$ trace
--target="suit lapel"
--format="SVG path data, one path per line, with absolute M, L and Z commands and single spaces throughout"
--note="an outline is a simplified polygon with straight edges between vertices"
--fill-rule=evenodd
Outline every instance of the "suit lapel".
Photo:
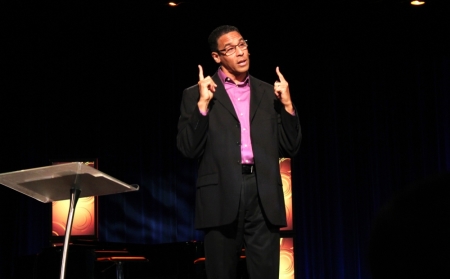
M 251 96 L 250 105 L 250 121 L 251 123 L 257 110 L 261 102 L 264 91 L 261 87 L 261 82 L 251 76 L 250 77 Z
M 235 109 L 226 91 L 222 81 L 220 79 L 217 73 L 212 76 L 212 78 L 217 86 L 213 99 L 221 103 L 232 115 L 237 121 L 238 119 L 236 114 Z M 264 91 L 261 87 L 261 82 L 250 75 L 250 88 L 251 92 L 250 105 L 250 122 L 252 121 L 255 114 L 261 102 Z
M 237 115 L 236 114 L 235 109 L 226 91 L 222 81 L 220 79 L 218 74 L 216 73 L 212 78 L 215 83 L 217 84 L 216 90 L 214 93 L 213 101 L 214 99 L 219 102 L 232 114 L 234 118 L 238 119 Z

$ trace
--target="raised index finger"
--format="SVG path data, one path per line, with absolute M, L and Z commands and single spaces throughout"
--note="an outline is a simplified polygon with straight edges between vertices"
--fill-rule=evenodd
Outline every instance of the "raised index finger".
M 284 77 L 281 73 L 278 66 L 276 68 L 276 72 L 280 80 L 281 81 L 285 81 Z
M 203 80 L 204 79 L 203 70 L 201 65 L 198 65 L 199 71 L 199 80 Z

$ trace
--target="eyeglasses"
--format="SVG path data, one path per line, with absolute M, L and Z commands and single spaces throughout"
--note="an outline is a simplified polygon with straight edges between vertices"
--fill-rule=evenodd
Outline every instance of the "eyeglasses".
M 236 51 L 236 47 L 238 47 L 242 50 L 246 50 L 248 47 L 247 40 L 242 40 L 236 45 L 230 45 L 225 48 L 221 50 L 218 51 L 221 52 L 225 52 L 221 54 L 223 54 L 227 56 L 233 55 Z

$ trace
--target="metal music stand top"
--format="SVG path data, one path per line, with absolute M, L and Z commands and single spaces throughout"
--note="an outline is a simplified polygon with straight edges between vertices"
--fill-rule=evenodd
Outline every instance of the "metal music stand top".
M 81 190 L 80 197 L 98 196 L 133 191 L 138 191 L 139 185 L 130 185 L 123 182 L 80 162 L 68 163 L 17 171 L 0 174 L 0 183 L 10 188 L 35 199 L 44 203 L 47 203 L 60 200 L 65 200 L 70 198 L 70 191 L 74 184 L 78 184 L 79 189 Z

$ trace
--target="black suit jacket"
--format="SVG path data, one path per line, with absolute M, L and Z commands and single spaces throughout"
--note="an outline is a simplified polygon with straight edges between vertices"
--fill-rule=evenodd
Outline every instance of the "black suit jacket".
M 233 222 L 237 216 L 242 180 L 240 138 L 240 124 L 232 103 L 217 73 L 212 77 L 217 86 L 216 91 L 211 101 L 208 114 L 204 117 L 200 112 L 197 105 L 199 97 L 198 84 L 184 90 L 180 109 L 181 113 L 178 124 L 177 147 L 186 157 L 198 159 L 198 172 L 196 196 L 196 214 L 195 225 L 197 229 L 201 229 L 229 224 Z M 294 157 L 299 150 L 301 139 L 301 131 L 298 113 L 294 117 L 286 111 L 274 94 L 274 86 L 250 76 L 251 95 L 250 104 L 250 129 L 259 195 L 265 213 L 269 221 L 275 226 L 286 226 L 285 204 L 279 167 L 279 157 Z

